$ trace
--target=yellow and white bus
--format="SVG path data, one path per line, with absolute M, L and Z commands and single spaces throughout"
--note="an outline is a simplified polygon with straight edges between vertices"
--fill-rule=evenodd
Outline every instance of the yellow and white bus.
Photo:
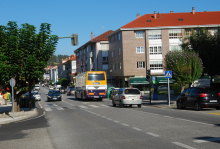
M 107 97 L 107 81 L 106 72 L 104 71 L 88 71 L 84 73 L 82 73 L 76 76 L 75 94 L 76 99 L 80 99 L 85 100 L 86 98 L 97 99 L 101 101 L 102 101 L 102 99 Z

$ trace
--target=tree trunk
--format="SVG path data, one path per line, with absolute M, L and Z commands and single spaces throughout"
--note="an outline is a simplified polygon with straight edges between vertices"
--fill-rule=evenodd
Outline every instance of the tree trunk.
M 20 112 L 20 108 L 19 101 L 18 95 L 17 97 L 15 93 L 14 95 L 14 112 Z M 13 112 L 13 107 L 12 105 L 11 112 Z
M 182 93 L 184 91 L 185 87 L 185 85 L 182 85 L 181 92 Z

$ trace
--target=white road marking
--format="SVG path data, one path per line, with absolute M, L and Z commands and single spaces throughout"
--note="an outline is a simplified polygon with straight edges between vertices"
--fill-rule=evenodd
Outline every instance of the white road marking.
M 109 120 L 113 120 L 111 118 L 107 118 Z
M 108 107 L 109 107 L 109 106 L 102 104 L 99 106 Z
M 71 109 L 75 109 L 77 108 L 68 106 L 67 108 Z
M 114 122 L 119 123 L 119 121 L 115 120 L 114 121 Z
M 182 147 L 188 149 L 197 149 L 192 147 L 191 147 L 187 145 L 177 142 L 171 142 L 174 144 Z
M 55 109 L 60 110 L 65 110 L 61 107 L 58 107 Z
M 211 126 L 215 126 L 216 125 L 204 123 L 190 120 L 178 118 L 175 119 L 177 119 L 185 121 L 197 123 Z
M 174 117 L 167 116 L 163 116 L 168 118 L 172 118 Z
M 159 137 L 159 135 L 149 132 L 147 132 L 147 134 L 155 137 Z
M 39 105 L 42 110 L 42 107 L 39 101 L 38 103 Z
M 141 131 L 142 129 L 135 127 L 132 128 L 138 131 Z
M 126 126 L 130 126 L 128 124 L 122 123 L 122 125 Z
M 213 142 L 220 141 L 220 138 L 206 138 L 208 139 L 200 140 L 195 140 L 192 142 L 198 143 L 211 142 Z
M 95 108 L 99 107 L 100 106 L 94 105 L 88 105 Z
M 51 108 L 47 108 L 46 106 L 45 111 L 52 111 L 52 109 Z
M 57 106 L 59 105 L 53 104 L 53 106 Z
M 106 118 L 105 116 L 101 116 L 101 117 Z
M 88 107 L 81 105 L 77 106 L 81 108 L 86 108 L 84 109 L 88 108 Z
M 63 100 L 61 101 L 70 105 L 74 106 L 76 106 L 71 104 L 67 102 L 66 102 Z

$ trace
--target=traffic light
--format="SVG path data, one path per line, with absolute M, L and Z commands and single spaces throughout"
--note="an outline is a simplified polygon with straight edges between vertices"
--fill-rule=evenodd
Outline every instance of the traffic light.
M 78 44 L 78 34 L 71 34 L 71 42 L 72 46 L 77 46 Z
M 146 75 L 146 81 L 148 81 L 149 83 L 151 75 L 150 70 L 147 70 Z

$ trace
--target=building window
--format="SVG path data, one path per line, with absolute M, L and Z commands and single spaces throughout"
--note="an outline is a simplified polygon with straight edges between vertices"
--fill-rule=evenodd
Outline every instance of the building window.
M 87 52 L 88 54 L 88 49 L 89 49 L 87 46 Z
M 181 51 L 182 51 L 182 47 L 178 45 L 170 45 L 169 48 L 170 51 L 178 51 L 176 52 Z
M 103 50 L 107 50 L 107 44 L 101 44 L 102 51 Z
M 150 70 L 163 70 L 163 66 L 162 61 L 150 61 Z
M 192 30 L 190 29 L 186 29 L 185 31 L 185 35 L 190 36 L 192 35 Z
M 113 51 L 111 51 L 111 57 L 113 57 Z
M 118 40 L 120 40 L 120 32 L 118 35 Z
M 137 62 L 137 68 L 145 68 L 145 62 L 141 61 L 143 62 Z
M 174 30 L 169 30 L 169 39 L 173 39 L 182 38 L 182 30 L 180 29 L 172 29 Z
M 144 36 L 144 35 L 143 31 L 136 31 L 136 38 L 143 38 Z
M 136 47 L 136 53 L 144 53 L 144 47 Z
M 120 71 L 121 67 L 121 63 L 118 63 L 118 68 Z
M 121 55 L 121 49 L 119 47 L 118 51 L 118 55 Z
M 114 50 L 115 55 L 116 57 L 116 50 Z
M 115 70 L 117 70 L 117 63 L 115 63 Z
M 103 64 L 108 64 L 108 57 L 103 57 L 102 65 Z
M 114 70 L 114 66 L 115 65 L 111 64 L 111 69 Z
M 150 30 L 149 33 L 149 40 L 151 40 L 162 39 L 161 30 Z
M 160 46 L 151 46 L 149 47 L 150 51 L 150 55 L 161 54 L 162 54 L 162 47 Z

